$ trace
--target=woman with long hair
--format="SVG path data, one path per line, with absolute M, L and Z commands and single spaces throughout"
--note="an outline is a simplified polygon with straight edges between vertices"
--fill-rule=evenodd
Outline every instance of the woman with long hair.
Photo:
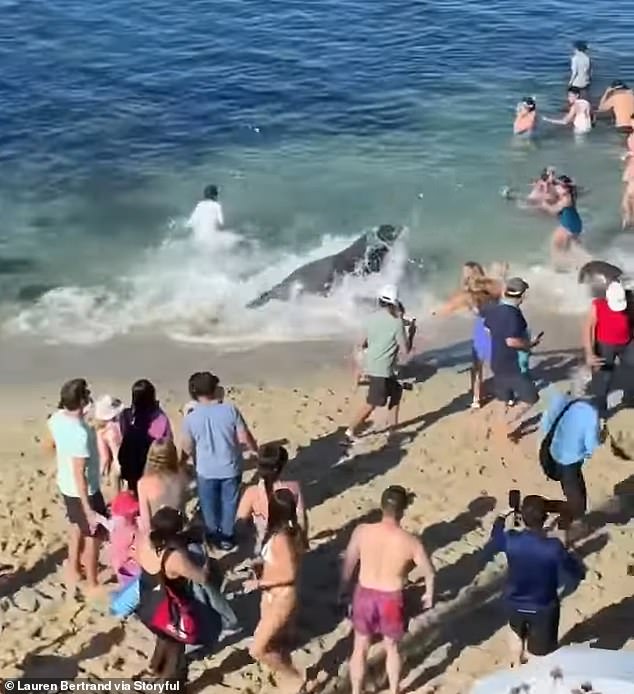
M 542 203 L 542 208 L 549 213 L 558 217 L 558 225 L 554 231 L 551 242 L 551 252 L 554 262 L 559 254 L 568 252 L 572 244 L 580 245 L 580 238 L 583 231 L 583 224 L 576 206 L 577 196 L 577 189 L 573 180 L 567 176 L 563 175 L 556 179 L 557 202 L 553 204 Z
M 137 483 L 143 474 L 149 449 L 153 441 L 161 439 L 173 439 L 172 430 L 168 417 L 159 406 L 154 385 L 146 379 L 142 379 L 135 382 L 132 387 L 131 406 L 124 410 L 121 417 L 122 442 L 119 451 L 119 460 L 122 479 L 126 481 L 129 489 L 136 493 L 137 489 Z
M 261 553 L 263 562 L 260 577 L 245 583 L 245 591 L 258 590 L 262 591 L 260 620 L 256 628 L 250 649 L 251 656 L 287 680 L 289 685 L 301 691 L 304 679 L 293 665 L 290 655 L 289 638 L 292 631 L 294 617 L 298 603 L 297 584 L 303 545 L 302 531 L 297 519 L 296 500 L 289 489 L 278 489 L 272 493 L 268 505 L 268 524 Z
M 169 439 L 161 439 L 151 442 L 143 475 L 138 482 L 137 488 L 140 510 L 140 520 L 139 525 L 142 531 L 148 531 L 153 514 L 159 509 L 166 506 L 183 511 L 185 506 L 188 479 L 185 468 L 180 459 L 174 442 Z
M 288 452 L 284 447 L 274 444 L 265 444 L 258 449 L 257 481 L 245 489 L 239 504 L 237 514 L 237 520 L 243 522 L 252 522 L 255 528 L 256 535 L 255 552 L 259 554 L 267 531 L 269 515 L 269 501 L 274 491 L 281 489 L 288 489 L 295 499 L 298 522 L 305 540 L 307 539 L 308 525 L 307 514 L 300 484 L 295 481 L 279 479 L 288 461 Z
M 491 355 L 491 338 L 482 315 L 482 311 L 487 304 L 498 301 L 503 293 L 503 279 L 487 276 L 483 267 L 478 262 L 468 261 L 462 266 L 461 287 L 435 314 L 441 316 L 447 316 L 457 312 L 467 310 L 473 313 L 475 317 L 472 334 L 472 352 L 471 387 L 473 395 L 472 409 L 480 409 L 483 397 L 484 365 L 490 363 Z M 505 275 L 507 268 L 506 264 L 499 264 L 500 275 Z
M 137 559 L 141 570 L 140 579 L 140 599 L 138 613 L 144 624 L 149 625 L 156 608 L 156 602 L 162 598 L 161 586 L 165 585 L 184 600 L 193 603 L 189 581 L 204 585 L 208 580 L 207 571 L 193 562 L 180 536 L 184 528 L 184 515 L 176 509 L 166 507 L 158 510 L 152 517 L 150 533 L 140 538 L 137 549 Z M 187 679 L 188 669 L 184 643 L 174 640 L 164 633 L 153 630 L 156 636 L 155 648 L 149 666 L 152 673 L 161 678 L 178 680 L 185 683 Z

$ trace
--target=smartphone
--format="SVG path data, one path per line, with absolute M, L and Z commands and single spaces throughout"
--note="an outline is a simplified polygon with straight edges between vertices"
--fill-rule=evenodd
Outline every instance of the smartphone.
M 521 502 L 521 491 L 517 489 L 513 489 L 509 491 L 508 499 L 508 503 L 509 507 L 513 509 L 517 512 L 519 510 Z
M 539 332 L 535 339 L 535 341 L 540 341 L 544 336 L 544 331 L 540 331 L 542 332 Z

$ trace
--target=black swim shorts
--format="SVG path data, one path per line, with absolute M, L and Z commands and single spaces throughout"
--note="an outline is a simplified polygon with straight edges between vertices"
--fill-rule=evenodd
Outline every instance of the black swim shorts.
M 63 497 L 66 509 L 66 514 L 68 519 L 71 524 L 79 526 L 81 533 L 84 537 L 89 537 L 94 536 L 91 531 L 79 497 L 72 497 L 64 495 Z M 107 510 L 105 502 L 101 492 L 98 492 L 93 495 L 88 497 L 89 505 L 94 512 L 100 515 L 107 516 Z M 94 535 L 100 535 L 99 529 Z
M 494 375 L 494 392 L 497 399 L 504 402 L 514 401 L 516 400 L 531 405 L 537 404 L 539 397 L 537 389 L 529 374 L 519 373 L 514 374 Z
M 558 649 L 558 636 L 560 616 L 560 607 L 558 603 L 550 607 L 537 611 L 512 610 L 509 617 L 509 626 L 526 645 L 528 652 L 534 656 L 545 656 Z
M 381 377 L 369 376 L 368 381 L 369 385 L 367 399 L 368 404 L 375 407 L 383 407 L 387 404 L 390 410 L 399 405 L 402 397 L 403 388 L 399 382 L 393 377 L 385 378 Z

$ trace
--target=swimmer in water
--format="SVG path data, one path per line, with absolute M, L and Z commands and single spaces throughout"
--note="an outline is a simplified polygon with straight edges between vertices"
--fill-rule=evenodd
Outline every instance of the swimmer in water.
M 599 113 L 613 113 L 615 126 L 618 131 L 628 135 L 632 133 L 631 114 L 634 113 L 634 93 L 625 83 L 620 80 L 615 80 L 603 95 L 597 109 Z
M 538 117 L 535 100 L 531 97 L 527 97 L 517 105 L 516 114 L 513 129 L 514 135 L 521 135 L 529 137 L 534 136 L 538 121 Z
M 576 207 L 577 192 L 575 184 L 568 176 L 563 175 L 556 178 L 556 191 L 559 198 L 555 204 L 542 203 L 541 208 L 551 214 L 558 216 L 559 223 L 553 233 L 551 245 L 551 252 L 554 262 L 560 253 L 569 251 L 571 244 L 580 244 L 580 239 L 583 229 L 583 223 Z
M 556 190 L 556 169 L 553 167 L 547 167 L 541 173 L 538 179 L 534 180 L 532 189 L 527 198 L 527 202 L 531 204 L 540 206 L 542 203 L 555 204 L 558 198 Z
M 593 126 L 592 113 L 590 104 L 586 99 L 582 98 L 580 89 L 576 87 L 569 87 L 568 92 L 568 96 L 569 110 L 565 118 L 561 119 L 544 118 L 543 120 L 550 123 L 560 125 L 572 125 L 575 134 L 580 135 L 589 133 Z
M 555 188 L 556 178 L 556 171 L 554 167 L 547 167 L 541 173 L 539 177 L 531 182 L 531 189 L 527 196 L 525 197 L 512 188 L 507 186 L 501 189 L 500 193 L 503 198 L 512 201 L 516 201 L 521 210 L 530 207 L 539 209 L 544 202 L 554 204 L 558 199 Z
M 218 201 L 218 189 L 216 185 L 208 185 L 203 192 L 203 199 L 196 206 L 186 225 L 193 230 L 194 238 L 199 241 L 209 241 L 214 234 L 221 230 L 224 225 L 224 220 L 222 207 Z

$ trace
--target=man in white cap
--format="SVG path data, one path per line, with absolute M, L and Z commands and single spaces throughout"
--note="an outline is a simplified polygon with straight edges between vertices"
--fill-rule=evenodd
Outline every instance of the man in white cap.
M 389 424 L 393 428 L 398 422 L 399 407 L 402 395 L 402 387 L 395 377 L 399 353 L 410 354 L 416 329 L 414 320 L 410 321 L 408 330 L 404 318 L 404 309 L 399 300 L 397 286 L 386 284 L 378 294 L 378 309 L 370 317 L 362 346 L 365 350 L 365 365 L 364 372 L 368 378 L 369 386 L 367 400 L 346 432 L 347 438 L 353 442 L 358 429 L 378 407 L 388 406 L 391 415 Z
M 596 402 L 603 425 L 607 417 L 607 399 L 617 358 L 623 367 L 631 371 L 634 367 L 634 344 L 632 340 L 632 323 L 628 307 L 627 294 L 621 282 L 615 281 L 608 285 L 604 298 L 594 298 L 586 322 L 584 346 L 587 365 L 593 369 L 594 375 L 592 389 L 596 397 Z M 628 379 L 628 390 L 632 389 Z

